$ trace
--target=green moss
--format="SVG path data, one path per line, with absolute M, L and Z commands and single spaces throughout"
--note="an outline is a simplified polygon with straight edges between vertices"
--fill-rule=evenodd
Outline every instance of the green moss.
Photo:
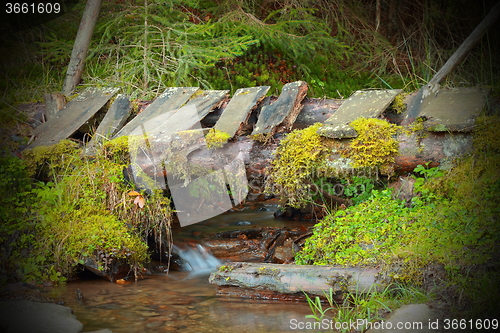
M 225 265 L 221 265 L 218 269 L 219 272 L 229 272 L 233 271 L 234 267 L 232 266 Z
M 272 139 L 272 135 L 269 133 L 260 133 L 258 134 L 254 134 L 250 135 L 250 138 L 255 141 L 262 142 L 260 143 L 266 144 Z
M 31 174 L 39 174 L 40 167 L 46 167 L 47 181 L 39 182 L 34 189 L 24 187 L 23 202 L 30 204 L 24 207 L 23 213 L 8 218 L 1 232 L 18 229 L 21 233 L 14 243 L 7 244 L 12 248 L 12 254 L 6 261 L 6 265 L 17 270 L 19 278 L 28 281 L 41 281 L 52 280 L 59 283 L 72 274 L 76 266 L 91 258 L 105 271 L 113 261 L 122 260 L 131 265 L 132 270 L 137 274 L 142 264 L 150 258 L 146 240 L 150 235 L 158 239 L 169 235 L 171 217 L 170 200 L 162 195 L 161 191 L 156 191 L 145 197 L 145 206 L 140 208 L 133 204 L 133 199 L 126 195 L 132 188 L 125 180 L 123 174 L 123 161 L 119 158 L 115 158 L 114 153 L 128 152 L 130 141 L 126 138 L 121 138 L 109 144 L 92 158 L 85 157 L 72 141 L 65 141 L 50 147 L 38 147 L 25 153 Z M 0 238 L 4 243 L 8 239 Z
M 447 127 L 445 125 L 441 124 L 436 124 L 434 125 L 430 126 L 426 129 L 429 131 L 436 132 L 445 132 L 449 131 Z
M 205 138 L 207 145 L 207 147 L 211 149 L 215 148 L 219 148 L 223 146 L 231 137 L 231 135 L 225 132 L 214 129 L 216 128 L 211 128 Z
M 281 142 L 275 152 L 275 156 L 270 168 L 266 182 L 266 192 L 278 194 L 289 205 L 293 207 L 302 207 L 310 198 L 309 191 L 311 182 L 317 170 L 324 167 L 326 155 L 328 151 L 323 142 L 323 138 L 317 134 L 317 130 L 322 125 L 318 123 L 302 130 L 296 130 L 288 134 Z
M 391 109 L 398 114 L 400 114 L 406 111 L 406 105 L 404 102 L 406 94 L 398 94 L 394 99 L 394 100 L 391 105 Z
M 30 175 L 45 173 L 49 176 L 53 176 L 67 168 L 75 161 L 78 150 L 78 143 L 68 140 L 63 140 L 56 144 L 48 146 L 40 146 L 25 150 L 23 153 L 23 157 L 26 163 Z
M 359 135 L 351 141 L 349 149 L 344 152 L 344 156 L 353 159 L 355 168 L 366 167 L 378 167 L 381 174 L 392 175 L 394 159 L 398 152 L 399 143 L 394 137 L 399 127 L 384 120 L 372 118 L 361 118 L 357 119 L 350 124 Z

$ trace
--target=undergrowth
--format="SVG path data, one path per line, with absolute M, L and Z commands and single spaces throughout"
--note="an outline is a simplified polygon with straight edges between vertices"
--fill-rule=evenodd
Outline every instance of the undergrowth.
M 100 152 L 94 157 L 84 157 L 82 150 L 69 141 L 65 140 L 51 147 L 36 147 L 25 152 L 23 161 L 17 158 L 2 160 L 2 170 L 7 179 L 6 186 L 15 191 L 15 196 L 2 198 L 1 214 L 4 222 L 0 228 L 1 242 L 4 250 L 3 273 L 15 271 L 18 279 L 33 282 L 51 281 L 55 283 L 62 282 L 73 275 L 80 264 L 92 263 L 105 273 L 117 261 L 129 264 L 136 277 L 141 271 L 142 265 L 149 260 L 147 241 L 149 236 L 168 239 L 170 232 L 170 201 L 160 192 L 154 192 L 149 195 L 144 194 L 145 204 L 139 208 L 127 194 L 134 187 L 125 180 L 123 170 L 125 165 L 119 163 L 120 159 L 110 159 Z
M 421 303 L 429 301 L 431 297 L 418 288 L 394 283 L 389 285 L 382 290 L 375 290 L 375 288 L 371 288 L 362 292 L 358 290 L 346 292 L 342 295 L 342 301 L 338 302 L 335 298 L 336 296 L 332 288 L 321 296 L 323 297 L 316 296 L 312 298 L 305 292 L 307 302 L 311 310 L 312 314 L 305 317 L 314 319 L 320 325 L 312 326 L 313 328 L 332 329 L 337 332 L 354 332 L 363 331 L 372 327 L 377 327 L 376 323 L 384 319 L 386 314 L 404 305 L 412 303 Z M 326 303 L 321 301 L 326 299 Z
M 311 264 L 377 266 L 384 267 L 391 280 L 408 285 L 419 286 L 432 292 L 439 299 L 446 300 L 459 315 L 484 317 L 498 313 L 497 294 L 487 295 L 484 288 L 485 278 L 493 279 L 486 284 L 498 282 L 498 278 L 491 270 L 496 264 L 499 251 L 500 233 L 498 220 L 500 203 L 497 194 L 500 187 L 500 177 L 497 171 L 500 166 L 500 150 L 495 135 L 500 130 L 498 117 L 479 118 L 474 140 L 474 152 L 455 161 L 455 166 L 448 171 L 418 166 L 414 172 L 416 193 L 409 205 L 392 197 L 390 189 L 373 190 L 369 199 L 343 210 L 333 211 L 316 225 L 312 235 L 306 242 L 303 249 L 295 256 L 297 264 Z M 434 281 L 424 281 L 424 270 L 434 265 L 441 266 L 444 274 Z

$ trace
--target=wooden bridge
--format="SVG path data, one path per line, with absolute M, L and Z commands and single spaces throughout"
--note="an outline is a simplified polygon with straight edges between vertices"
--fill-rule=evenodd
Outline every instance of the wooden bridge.
M 127 123 L 132 107 L 128 97 L 119 93 L 117 88 L 101 89 L 89 88 L 58 111 L 47 112 L 48 120 L 37 128 L 34 133 L 34 141 L 28 148 L 45 145 L 51 145 L 70 137 L 83 126 L 91 121 L 110 99 L 116 96 L 104 117 L 93 134 L 90 146 L 96 142 L 131 134 L 134 129 L 148 122 L 149 128 L 154 127 L 174 128 L 179 131 L 188 130 L 201 120 L 214 125 L 208 126 L 227 133 L 234 138 L 246 134 L 270 135 L 286 132 L 318 122 L 325 123 L 320 130 L 321 135 L 333 138 L 348 138 L 355 137 L 356 133 L 348 124 L 359 117 L 372 118 L 380 117 L 397 95 L 401 94 L 403 90 L 367 90 L 357 91 L 345 101 L 330 99 L 306 99 L 307 85 L 303 80 L 285 84 L 279 97 L 266 95 L 271 87 L 265 86 L 238 89 L 230 99 L 228 90 L 209 90 L 203 91 L 195 87 L 173 87 L 168 89 Z M 457 88 L 453 89 L 442 89 L 421 111 L 419 116 L 425 120 L 424 125 L 427 130 L 435 132 L 470 132 L 474 127 L 475 119 L 484 107 L 488 91 L 481 88 Z M 188 106 L 196 106 L 197 115 L 188 117 L 182 111 Z M 257 115 L 257 120 L 248 125 L 251 114 Z

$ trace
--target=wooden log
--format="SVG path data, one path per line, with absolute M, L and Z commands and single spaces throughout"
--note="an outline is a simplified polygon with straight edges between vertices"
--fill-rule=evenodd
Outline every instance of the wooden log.
M 422 138 L 417 133 L 407 134 L 400 134 L 397 138 L 399 142 L 399 155 L 395 157 L 395 171 L 399 174 L 405 174 L 414 170 L 419 164 L 423 165 L 429 163 L 430 168 L 441 165 L 448 167 L 452 160 L 472 150 L 472 135 L 467 133 L 429 132 Z M 251 192 L 256 193 L 263 193 L 263 185 L 266 175 L 266 171 L 273 159 L 273 155 L 281 140 L 282 136 L 276 136 L 272 142 L 265 143 L 257 142 L 248 137 L 240 137 L 238 141 L 226 145 L 218 150 L 218 155 L 226 156 L 229 161 L 240 152 L 243 154 L 247 177 Z M 190 164 L 211 169 L 220 168 L 220 161 L 213 158 L 213 152 L 200 146 L 189 154 L 188 159 Z M 147 168 L 151 160 L 156 158 L 146 157 L 142 160 L 136 161 L 147 174 L 153 175 L 153 168 Z M 356 169 L 341 169 L 339 173 L 359 175 Z M 341 204 L 350 205 L 343 201 L 336 197 L 327 197 L 333 201 Z M 350 140 L 345 139 L 339 142 L 343 147 L 348 148 Z M 331 156 L 331 162 L 341 156 Z
M 379 291 L 385 286 L 378 276 L 380 271 L 375 268 L 355 268 L 312 265 L 295 265 L 260 263 L 247 263 L 237 262 L 220 266 L 209 276 L 209 283 L 216 285 L 216 293 L 221 296 L 238 297 L 244 296 L 254 298 L 259 298 L 262 292 L 268 292 L 292 295 L 300 295 L 304 292 L 310 295 L 317 295 L 322 296 L 332 288 L 334 293 L 338 295 L 347 292 L 365 293 Z M 234 287 L 242 288 L 242 293 L 235 293 Z
M 51 118 L 59 112 L 59 110 L 63 109 L 65 107 L 66 103 L 66 98 L 63 94 L 59 93 L 45 93 L 44 96 L 45 111 L 46 119 L 47 120 Z

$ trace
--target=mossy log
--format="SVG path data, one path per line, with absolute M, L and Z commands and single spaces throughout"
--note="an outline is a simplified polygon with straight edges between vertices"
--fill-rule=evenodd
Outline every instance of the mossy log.
M 374 268 L 352 268 L 312 265 L 297 265 L 249 263 L 236 262 L 230 264 L 219 266 L 217 270 L 210 275 L 209 282 L 216 285 L 216 292 L 218 296 L 253 298 L 277 299 L 286 300 L 296 300 L 304 298 L 304 292 L 310 295 L 324 296 L 332 289 L 335 295 L 340 296 L 346 292 L 367 293 L 381 290 L 384 286 L 378 278 L 379 270 Z
M 399 143 L 399 152 L 395 159 L 394 171 L 398 174 L 405 174 L 411 171 L 420 164 L 427 164 L 431 167 L 448 164 L 454 159 L 470 151 L 472 147 L 472 135 L 468 133 L 426 132 L 424 137 L 416 133 L 398 135 L 397 139 Z M 221 162 L 216 156 L 223 156 L 229 161 L 241 151 L 244 161 L 248 180 L 252 191 L 262 193 L 263 181 L 266 175 L 266 170 L 273 159 L 273 155 L 284 135 L 280 134 L 268 143 L 263 143 L 253 140 L 249 137 L 241 137 L 235 142 L 230 143 L 217 150 L 217 154 L 213 154 L 213 150 L 205 148 L 192 151 L 188 156 L 189 164 L 214 169 L 220 168 Z M 152 175 L 154 168 L 151 164 L 151 157 L 144 156 L 136 161 L 147 174 Z M 348 148 L 350 139 L 344 139 L 338 142 L 340 147 Z M 343 169 L 338 171 L 358 175 L 356 169 Z M 333 162 L 341 157 L 340 155 L 332 155 L 329 162 Z

